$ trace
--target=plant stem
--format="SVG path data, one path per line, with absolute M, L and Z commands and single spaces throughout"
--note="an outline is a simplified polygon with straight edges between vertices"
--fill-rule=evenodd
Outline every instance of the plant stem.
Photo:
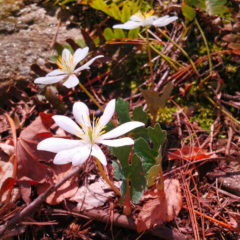
M 157 53 L 165 60 L 174 68 L 174 70 L 178 71 L 179 69 L 175 64 L 172 59 L 167 56 L 164 54 L 163 54 L 157 49 L 152 45 L 154 44 L 150 44 L 150 47 Z M 182 67 L 182 65 L 177 62 L 176 63 L 180 66 L 178 67 Z
M 173 63 L 173 67 L 177 69 L 174 70 L 178 70 L 178 67 L 184 67 L 182 65 L 182 64 L 175 60 L 174 60 L 167 56 L 163 54 L 150 43 L 151 48 L 156 52 L 167 61 L 170 61 L 168 62 L 172 65 Z M 162 40 L 154 33 L 149 29 L 148 30 L 148 31 L 157 41 L 162 42 Z M 177 68 L 176 65 L 178 66 Z
M 79 84 L 79 85 L 82 89 L 87 95 L 94 103 L 103 113 L 104 111 L 104 110 L 92 95 L 84 86 L 80 81 Z
M 177 62 L 176 62 L 167 56 L 162 53 L 157 49 L 152 45 L 154 44 L 149 43 L 150 47 L 166 61 L 177 71 L 178 71 L 178 68 L 175 64 L 179 65 L 181 67 L 183 66 Z M 144 37 L 139 33 L 140 38 L 144 40 Z
M 96 157 L 96 160 L 99 170 L 101 174 L 104 179 L 109 185 L 116 194 L 121 197 L 121 193 L 120 192 L 112 183 L 108 178 L 104 172 L 104 171 L 100 162 Z
M 151 88 L 154 89 L 154 80 L 153 71 L 151 55 L 151 50 L 150 46 L 149 39 L 148 27 L 145 28 L 146 35 L 146 39 L 147 49 L 148 53 L 149 63 L 151 78 Z
M 198 18 L 195 18 L 195 22 L 201 34 L 206 47 L 208 57 L 209 65 L 209 73 L 210 71 L 209 75 L 211 76 L 212 75 L 212 71 L 213 65 L 212 67 L 212 62 L 210 54 L 210 52 L 207 40 L 203 31 L 197 19 Z
M 196 74 L 199 76 L 199 73 L 196 67 L 196 66 L 185 50 L 177 43 L 173 40 L 159 28 L 158 29 L 162 35 L 166 38 L 176 47 L 187 57 L 193 68 Z
M 214 101 L 213 99 L 208 96 L 206 96 L 209 101 L 218 109 L 228 117 L 236 124 L 240 126 L 240 121 L 239 121 L 234 117 L 233 117 L 231 113 L 230 113 L 220 105 L 215 102 Z
M 130 187 L 130 180 L 128 177 L 126 180 L 126 193 L 124 201 L 124 207 L 123 211 L 126 216 L 129 216 L 131 213 L 131 202 Z

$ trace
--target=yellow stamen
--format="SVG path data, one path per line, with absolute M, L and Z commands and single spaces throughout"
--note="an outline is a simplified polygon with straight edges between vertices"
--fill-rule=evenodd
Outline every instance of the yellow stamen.
M 145 18 L 143 14 L 139 11 L 134 15 L 136 16 L 142 20 L 146 19 Z
M 56 63 L 58 64 L 56 65 L 60 68 L 58 69 L 63 69 L 62 59 L 61 56 L 59 56 Z
M 143 13 L 139 11 L 134 15 L 136 16 L 142 20 L 146 20 L 145 19 L 150 17 L 154 14 L 154 10 L 153 9 L 148 12 L 144 13 Z
M 153 9 L 151 10 L 145 14 L 143 15 L 146 17 L 150 17 L 154 14 L 154 10 Z
M 104 134 L 106 131 L 107 130 L 103 130 L 98 134 L 100 135 Z
M 82 137 L 84 134 L 79 131 L 78 130 L 76 136 L 80 138 L 82 138 Z
M 93 140 L 93 133 L 91 127 L 88 127 L 88 132 L 89 138 L 92 144 Z

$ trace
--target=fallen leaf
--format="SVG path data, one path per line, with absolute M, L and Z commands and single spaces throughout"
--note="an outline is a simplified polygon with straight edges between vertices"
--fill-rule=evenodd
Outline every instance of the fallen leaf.
M 171 160 L 180 159 L 191 160 L 191 161 L 195 160 L 199 160 L 207 158 L 209 158 L 211 155 L 207 153 L 208 152 L 204 149 L 201 149 L 197 147 L 191 147 L 185 146 L 180 149 L 178 149 L 175 151 L 168 154 L 168 159 Z
M 15 184 L 16 180 L 12 178 L 13 174 L 13 164 L 10 162 L 6 162 L 0 161 L 0 202 L 5 201 L 7 197 L 8 191 L 8 190 L 12 189 L 13 185 Z M 11 197 L 11 202 L 12 202 L 16 199 L 19 192 L 17 189 L 15 189 Z
M 48 204 L 55 205 L 61 203 L 64 199 L 68 199 L 70 198 L 77 192 L 78 188 L 78 181 L 77 177 L 72 177 L 72 178 L 66 181 L 63 185 L 45 199 Z M 66 164 L 64 165 L 54 165 L 52 166 L 53 174 L 51 177 L 50 181 L 54 184 L 58 182 L 72 171 L 72 169 L 71 164 Z M 40 194 L 44 192 L 50 187 L 50 183 L 45 183 L 37 186 L 37 190 L 38 194 Z
M 88 210 L 99 207 L 104 205 L 108 199 L 116 194 L 112 190 L 111 192 L 109 185 L 101 178 L 99 178 L 99 180 L 87 186 L 84 186 L 80 187 L 74 197 L 73 196 L 70 200 L 78 203 L 76 207 L 75 206 L 75 210 L 79 211 Z
M 41 118 L 43 124 L 47 129 L 51 127 L 54 123 L 53 117 L 52 119 L 53 114 L 46 114 L 42 112 L 40 112 L 39 115 Z
M 2 151 L 10 157 L 11 156 L 14 154 L 14 147 L 11 145 L 4 143 L 0 143 L 0 150 Z
M 1 115 L 0 118 L 0 133 L 4 132 L 8 130 L 9 130 L 9 124 L 5 116 L 3 115 Z
M 142 232 L 151 228 L 156 227 L 166 222 L 172 221 L 179 213 L 181 209 L 182 205 L 182 197 L 181 193 L 180 184 L 177 179 L 166 179 L 164 182 L 164 192 L 156 194 L 145 203 L 142 208 L 138 216 L 137 221 L 137 231 Z
M 50 174 L 47 165 L 40 162 L 49 162 L 49 160 L 53 158 L 54 155 L 51 153 L 43 151 L 38 151 L 36 148 L 38 143 L 42 140 L 47 137 L 52 136 L 52 135 L 45 126 L 43 122 L 41 117 L 37 117 L 31 124 L 22 131 L 18 139 L 17 144 L 17 180 L 19 180 L 19 183 L 21 194 L 25 202 L 29 203 L 30 201 L 31 185 L 31 181 L 40 183 L 44 183 Z

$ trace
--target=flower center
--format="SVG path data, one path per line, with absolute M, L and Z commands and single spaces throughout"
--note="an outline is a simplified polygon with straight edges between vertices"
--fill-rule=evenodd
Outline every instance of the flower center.
M 73 66 L 73 56 L 69 56 L 68 58 L 64 59 L 63 60 L 61 56 L 58 56 L 60 57 L 56 60 L 58 61 L 56 62 L 60 70 L 66 73 L 72 73 L 74 69 L 75 66 Z
M 136 16 L 142 20 L 146 20 L 146 19 L 151 17 L 153 15 L 154 11 L 153 10 L 149 10 L 151 11 L 144 13 L 140 12 L 140 11 L 135 14 Z
M 92 144 L 94 144 L 93 133 L 92 129 L 90 128 L 92 127 L 88 127 L 88 133 L 89 139 Z
M 105 126 L 101 126 L 99 122 L 99 118 L 97 118 L 97 120 L 93 114 L 93 120 L 92 125 L 91 125 L 87 123 L 88 121 L 90 124 L 90 120 L 89 120 L 86 122 L 86 119 L 82 119 L 82 123 L 78 122 L 79 126 L 81 127 L 82 131 L 81 133 L 77 133 L 76 136 L 80 138 L 87 143 L 91 144 L 91 145 L 95 144 L 95 143 L 100 136 L 104 133 L 105 133 Z M 89 116 L 87 117 L 89 118 Z

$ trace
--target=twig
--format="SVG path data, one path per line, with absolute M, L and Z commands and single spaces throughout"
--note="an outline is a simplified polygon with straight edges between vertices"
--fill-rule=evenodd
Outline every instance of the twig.
M 228 139 L 225 152 L 226 155 L 230 155 L 230 150 L 233 134 L 233 130 L 231 126 L 230 126 L 228 130 Z
M 182 240 L 187 239 L 186 237 L 175 229 L 173 230 L 163 225 L 162 225 L 157 228 L 148 232 L 150 234 L 159 238 L 167 240 Z M 132 217 L 127 217 L 127 216 L 116 213 L 114 213 L 113 220 L 113 224 L 116 226 L 122 227 L 134 230 L 136 231 L 136 224 Z M 109 220 L 109 211 L 91 209 L 93 210 L 85 211 L 84 210 L 81 214 L 91 217 L 98 221 L 104 222 L 108 222 Z
M 7 229 L 9 229 L 14 226 L 18 223 L 28 215 L 32 213 L 38 209 L 37 207 L 52 193 L 61 186 L 69 179 L 80 171 L 81 167 L 82 166 L 78 166 L 70 173 L 66 176 L 60 181 L 56 184 L 49 187 L 48 190 L 41 194 L 32 202 L 28 205 L 21 211 L 17 213 L 16 214 L 12 219 L 8 220 L 5 224 L 1 225 L 0 226 L 0 239 L 4 233 Z
M 197 75 L 198 77 L 199 75 L 199 73 L 194 62 L 193 61 L 189 56 L 187 52 L 177 43 L 163 31 L 159 28 L 158 27 L 158 31 L 167 39 L 176 47 L 187 57 L 189 61 L 192 66 L 193 69 Z
M 209 69 L 210 75 L 209 73 L 210 77 L 212 74 L 212 70 L 213 66 L 212 62 L 209 48 L 207 40 L 203 31 L 196 17 L 195 19 L 195 23 L 197 26 L 201 34 L 206 47 L 208 57 L 209 65 Z

